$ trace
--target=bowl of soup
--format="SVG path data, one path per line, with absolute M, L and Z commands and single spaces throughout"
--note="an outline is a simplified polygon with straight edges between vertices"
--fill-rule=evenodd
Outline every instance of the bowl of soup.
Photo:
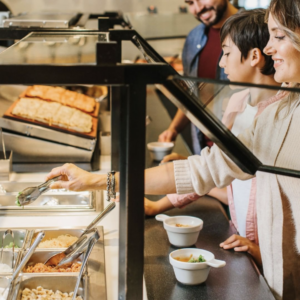
M 202 283 L 206 281 L 208 277 L 211 267 L 218 268 L 224 267 L 227 263 L 224 261 L 215 259 L 214 254 L 208 251 L 202 249 L 192 248 L 185 249 L 181 249 L 173 251 L 169 255 L 169 261 L 173 268 L 175 275 L 176 279 L 183 284 L 188 285 L 197 285 Z
M 198 238 L 200 232 L 203 227 L 203 221 L 199 218 L 187 216 L 178 216 L 170 217 L 164 214 L 160 214 L 156 216 L 156 220 L 164 222 L 162 223 L 167 233 L 169 241 L 171 244 L 177 247 L 188 247 L 193 245 L 197 242 Z

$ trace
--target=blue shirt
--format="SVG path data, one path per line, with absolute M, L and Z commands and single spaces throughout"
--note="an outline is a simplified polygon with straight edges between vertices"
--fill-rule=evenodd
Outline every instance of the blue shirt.
M 198 71 L 198 62 L 200 53 L 205 46 L 208 38 L 206 34 L 206 26 L 202 23 L 201 23 L 196 27 L 188 34 L 184 47 L 182 55 L 183 68 L 184 70 L 184 75 L 192 77 L 197 77 Z M 205 145 L 204 137 L 201 131 L 193 124 L 192 125 L 191 131 L 192 137 L 194 154 L 200 154 L 201 150 Z M 216 79 L 228 80 L 223 68 L 220 68 L 218 63 L 216 75 Z M 221 53 L 220 60 L 222 56 Z

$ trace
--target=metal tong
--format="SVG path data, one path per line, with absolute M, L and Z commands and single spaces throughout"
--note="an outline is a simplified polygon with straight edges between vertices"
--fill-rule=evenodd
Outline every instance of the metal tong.
M 12 268 L 13 270 L 14 266 L 14 245 L 15 247 L 14 238 L 14 234 L 12 230 L 11 229 L 7 229 L 4 233 L 2 237 L 2 241 L 1 256 L 1 263 L 3 263 L 3 258 L 4 242 L 7 235 L 11 235 L 13 240 L 13 245 L 12 250 L 13 256 L 11 269 Z
M 13 288 L 13 284 L 19 274 L 25 266 L 33 253 L 38 245 L 44 237 L 45 235 L 44 231 L 40 231 L 42 232 L 39 232 L 35 240 L 31 246 L 26 254 L 21 261 L 19 265 L 14 272 L 11 279 L 9 284 L 5 291 L 4 290 L 3 294 L 5 293 L 8 288 L 9 290 L 8 296 L 7 300 L 13 299 L 12 298 L 14 293 Z
M 82 276 L 85 269 L 86 264 L 93 248 L 96 243 L 99 239 L 100 237 L 98 231 L 96 231 L 94 235 L 89 239 L 88 246 L 83 260 L 82 264 L 77 280 L 73 294 L 72 300 L 75 300 Z
M 75 261 L 85 252 L 86 252 L 90 241 L 98 236 L 97 240 L 97 242 L 99 238 L 99 234 L 97 228 L 92 228 L 78 239 L 78 241 L 71 246 L 75 245 L 76 246 L 72 247 L 72 250 L 67 253 L 65 251 L 56 255 L 49 260 L 44 264 L 49 265 L 53 265 L 53 261 L 55 261 L 55 264 L 56 268 L 66 268 L 72 265 L 74 261 Z M 57 264 L 55 260 L 56 258 L 60 260 L 58 261 L 57 259 Z
M 38 186 L 34 187 L 28 187 L 18 194 L 16 203 L 20 206 L 23 206 L 28 205 L 33 202 L 42 194 L 46 192 L 50 189 L 50 185 L 54 182 L 59 181 L 61 178 L 61 176 L 57 176 L 45 182 Z
M 60 253 L 54 255 L 47 259 L 44 264 L 47 265 L 52 265 L 60 267 L 65 265 L 70 264 L 82 254 L 86 248 L 88 244 L 88 240 L 91 235 L 96 231 L 94 228 L 99 222 L 100 220 L 106 216 L 109 212 L 115 208 L 116 204 L 112 202 L 89 224 L 85 230 L 81 235 L 77 241 L 64 251 Z

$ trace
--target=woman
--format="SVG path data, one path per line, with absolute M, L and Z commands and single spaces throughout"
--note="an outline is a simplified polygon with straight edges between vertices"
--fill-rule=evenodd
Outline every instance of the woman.
M 281 299 L 300 299 L 300 220 L 300 179 L 257 172 L 257 211 L 259 239 L 265 277 L 276 298 Z M 223 187 L 229 185 L 235 178 L 243 180 L 253 177 L 241 171 L 215 144 L 211 149 L 206 148 L 201 152 L 201 156 L 191 156 L 187 160 L 177 161 L 151 169 L 146 171 L 145 194 L 157 194 L 176 193 L 181 194 L 195 192 L 200 195 L 204 195 L 215 187 Z M 300 95 L 290 94 L 286 98 L 269 106 L 255 121 L 253 125 L 238 138 L 265 164 L 300 170 L 299 147 L 300 141 L 298 132 L 300 127 Z M 300 87 L 300 0 L 272 0 L 268 15 L 268 26 L 270 34 L 270 39 L 264 52 L 272 57 L 276 71 L 274 79 L 278 82 L 291 82 Z M 53 169 L 47 178 L 62 175 L 65 181 L 54 183 L 52 188 L 65 188 L 74 190 L 95 189 L 106 189 L 106 175 L 93 175 L 83 171 L 72 165 L 67 164 L 61 167 Z M 117 174 L 116 189 L 119 183 Z

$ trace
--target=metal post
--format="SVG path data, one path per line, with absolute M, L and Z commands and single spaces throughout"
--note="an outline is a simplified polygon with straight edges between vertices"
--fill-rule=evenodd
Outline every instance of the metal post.
M 127 96 L 123 98 L 121 102 L 120 129 L 120 213 L 119 236 L 119 300 L 141 300 L 143 296 L 143 272 L 144 250 L 144 177 L 145 155 L 145 126 L 146 104 L 146 85 L 131 85 L 127 87 Z
M 120 119 L 121 101 L 126 97 L 127 93 L 127 88 L 123 86 L 111 86 L 110 89 L 110 93 L 111 121 L 111 170 L 118 171 L 120 170 L 119 164 L 120 162 L 120 154 L 119 156 L 120 150 Z

